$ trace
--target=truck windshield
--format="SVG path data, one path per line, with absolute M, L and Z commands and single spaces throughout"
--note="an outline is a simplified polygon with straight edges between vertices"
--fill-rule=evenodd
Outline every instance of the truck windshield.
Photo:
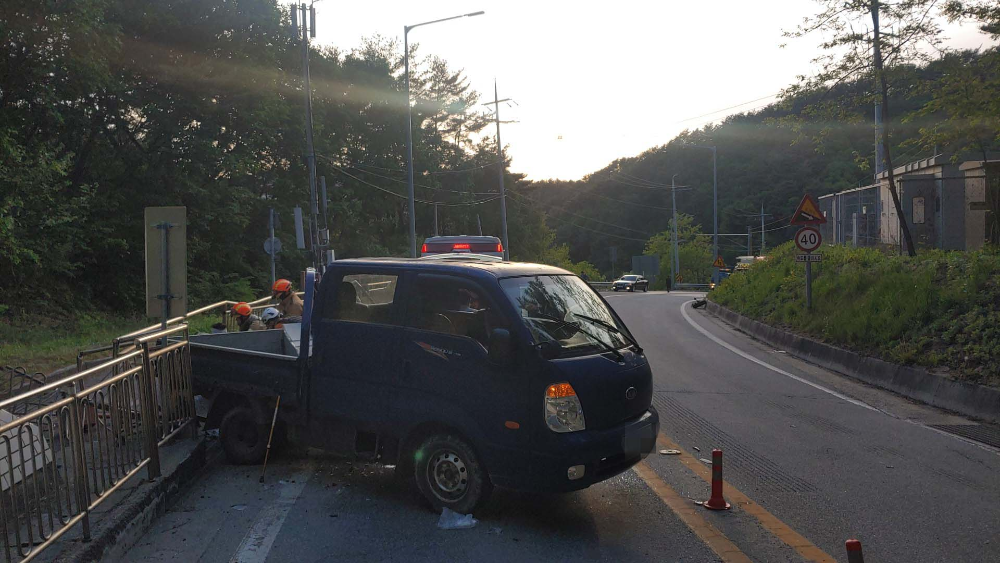
M 554 342 L 560 346 L 564 356 L 582 354 L 610 348 L 616 350 L 631 344 L 627 330 L 608 309 L 606 305 L 587 284 L 575 276 L 561 275 L 541 275 L 537 276 L 500 279 L 500 284 L 508 298 L 518 311 L 522 320 L 529 329 L 535 343 Z

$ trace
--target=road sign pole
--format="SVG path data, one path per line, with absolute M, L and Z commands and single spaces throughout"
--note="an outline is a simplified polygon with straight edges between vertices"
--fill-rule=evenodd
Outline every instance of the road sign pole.
M 269 214 L 269 222 L 270 250 L 271 272 L 271 284 L 273 288 L 276 279 L 275 262 L 274 226 L 274 209 L 270 207 Z
M 807 310 L 812 308 L 811 307 L 811 262 L 807 261 L 805 264 L 806 290 L 806 304 Z

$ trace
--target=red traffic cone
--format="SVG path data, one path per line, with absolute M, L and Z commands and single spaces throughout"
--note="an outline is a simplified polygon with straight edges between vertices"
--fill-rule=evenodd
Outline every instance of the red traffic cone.
M 732 507 L 723 497 L 722 453 L 720 449 L 713 449 L 712 454 L 712 489 L 711 498 L 702 504 L 705 508 L 713 510 L 726 510 Z
M 848 558 L 848 563 L 864 563 L 862 548 L 860 541 L 855 539 L 850 539 L 846 541 L 846 547 Z

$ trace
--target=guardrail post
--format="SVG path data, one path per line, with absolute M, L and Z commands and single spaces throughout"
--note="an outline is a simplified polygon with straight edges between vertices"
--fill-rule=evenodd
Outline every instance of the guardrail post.
M 188 345 L 181 349 L 182 357 L 182 389 L 185 394 L 185 399 L 188 401 L 189 409 L 188 413 L 191 418 L 191 439 L 197 439 L 199 432 L 199 424 L 197 410 L 193 388 L 193 373 L 189 340 L 189 330 L 185 330 L 184 336 L 186 341 L 188 341 Z
M 149 341 L 141 342 L 143 367 L 142 385 L 144 394 L 146 398 L 142 416 L 149 461 L 147 476 L 148 480 L 153 481 L 161 476 L 157 434 L 156 433 L 159 426 L 157 420 L 157 408 L 153 373 L 149 353 Z
M 82 533 L 84 541 L 91 541 L 90 518 L 90 495 L 83 438 L 83 425 L 79 411 L 81 398 L 79 394 L 82 385 L 79 380 L 74 383 L 73 401 L 70 405 L 70 422 L 72 434 L 71 439 L 73 451 L 73 461 L 75 466 L 77 499 L 80 509 L 83 514 L 82 523 Z

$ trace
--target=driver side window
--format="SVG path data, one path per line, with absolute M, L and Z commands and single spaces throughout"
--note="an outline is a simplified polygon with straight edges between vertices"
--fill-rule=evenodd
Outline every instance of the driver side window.
M 504 326 L 501 318 L 483 290 L 473 282 L 448 276 L 428 275 L 421 275 L 417 277 L 407 322 L 408 327 L 451 335 L 472 338 L 488 349 L 490 334 L 494 328 L 500 328 Z

